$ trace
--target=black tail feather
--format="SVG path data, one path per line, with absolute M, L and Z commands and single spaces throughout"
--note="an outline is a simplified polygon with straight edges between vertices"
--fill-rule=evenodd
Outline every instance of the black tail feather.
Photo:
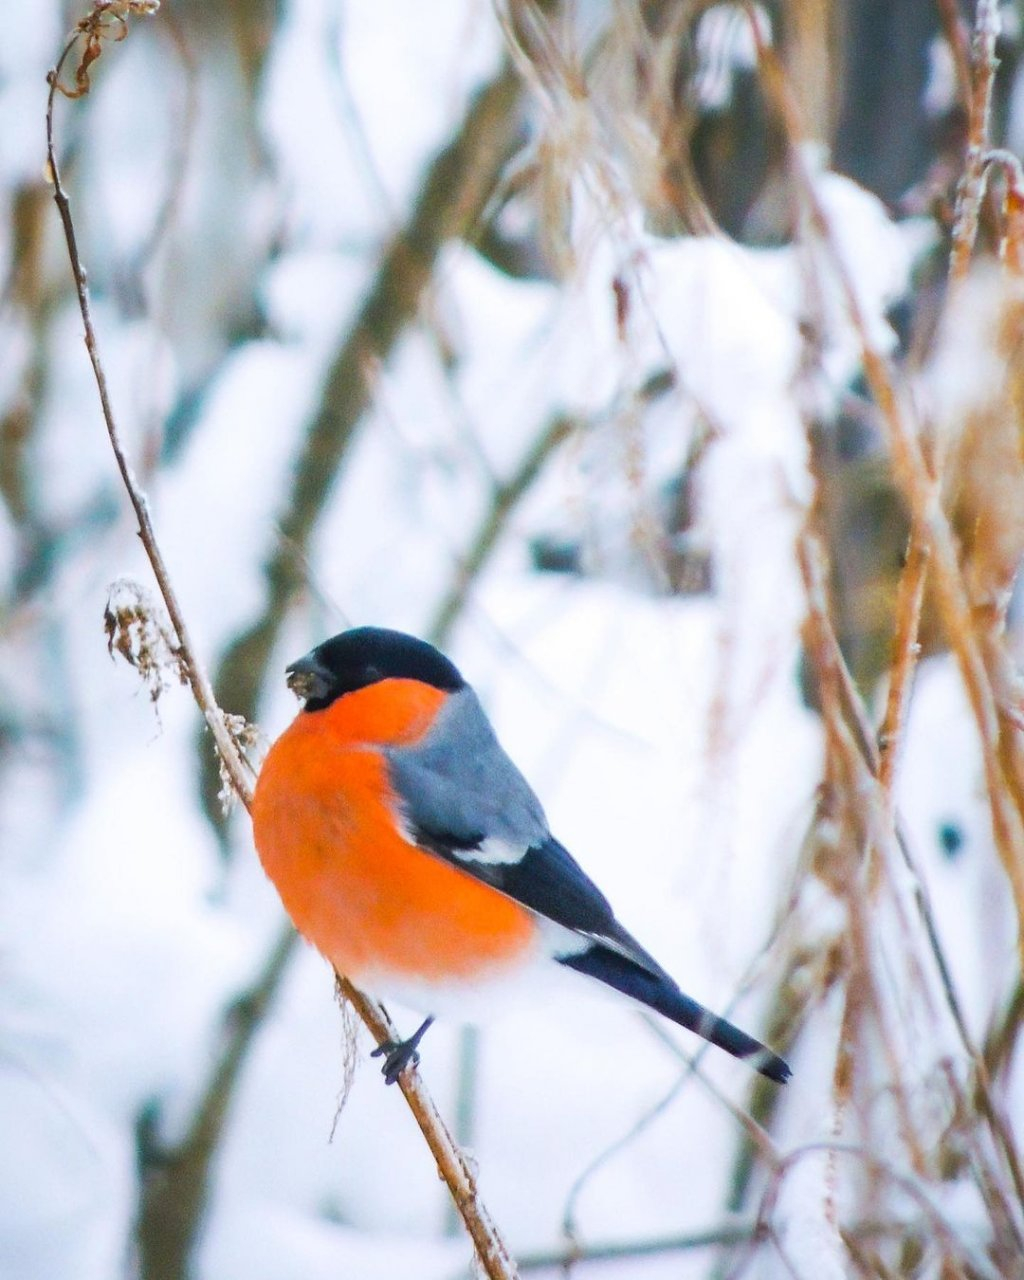
M 683 993 L 668 976 L 655 974 L 613 949 L 596 944 L 583 952 L 558 957 L 559 963 L 596 979 L 647 1006 L 726 1051 L 736 1058 L 748 1061 L 760 1074 L 779 1083 L 785 1083 L 792 1074 L 788 1064 L 779 1056 L 755 1039 L 726 1020 L 717 1016 Z

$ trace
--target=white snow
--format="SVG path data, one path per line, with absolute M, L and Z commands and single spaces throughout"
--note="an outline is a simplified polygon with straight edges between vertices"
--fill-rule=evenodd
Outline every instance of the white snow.
M 581 275 L 567 288 L 508 280 L 463 247 L 447 248 L 425 312 L 385 368 L 309 555 L 309 595 L 281 639 L 279 665 L 349 622 L 425 629 L 492 496 L 552 414 L 573 411 L 586 424 L 552 459 L 472 594 L 448 646 L 490 711 L 502 740 L 542 798 L 555 831 L 614 902 L 623 920 L 694 996 L 756 1029 L 774 971 L 766 949 L 780 918 L 821 773 L 820 722 L 802 705 L 796 676 L 804 601 L 793 549 L 811 494 L 801 393 L 806 263 L 798 249 L 746 250 L 715 237 L 662 242 L 583 204 Z M 196 807 L 195 717 L 185 690 L 169 689 L 156 720 L 134 674 L 108 659 L 101 624 L 106 585 L 123 573 L 150 580 L 130 522 L 123 515 L 75 543 L 48 587 L 5 626 L 0 662 L 0 710 L 34 728 L 0 764 L 0 1134 L 0 1278 L 110 1280 L 125 1273 L 138 1197 L 134 1128 L 142 1107 L 156 1105 L 160 1141 L 179 1137 L 217 1055 L 225 1010 L 258 970 L 282 919 L 239 820 L 228 866 Z M 288 6 L 257 106 L 276 170 L 239 217 L 238 240 L 281 219 L 283 249 L 253 287 L 268 310 L 268 330 L 228 354 L 181 455 L 150 483 L 154 519 L 198 648 L 208 662 L 254 613 L 298 434 L 318 400 L 324 369 L 365 287 L 374 254 L 409 201 L 421 167 L 500 55 L 492 17 L 465 0 L 373 6 L 304 0 Z M 363 1037 L 355 1085 L 330 1140 L 343 1073 L 343 1027 L 324 962 L 301 945 L 247 1063 L 218 1158 L 196 1275 L 215 1280 L 458 1275 L 470 1262 L 464 1237 L 445 1235 L 446 1194 L 397 1091 L 383 1088 Z M 627 1007 L 568 983 L 482 1032 L 472 1143 L 483 1196 L 516 1251 L 557 1246 L 566 1199 L 584 1167 L 669 1092 L 685 1068 Z M 99 193 L 82 193 L 84 251 L 94 268 L 98 326 L 126 441 L 134 456 L 203 353 L 203 330 L 177 344 L 163 323 L 122 311 L 108 275 L 150 226 L 168 141 L 148 120 L 175 96 L 131 42 L 107 48 L 97 75 Z M 922 671 L 903 762 L 899 800 L 976 1034 L 991 1016 L 993 978 L 1013 965 L 1012 923 L 980 808 L 977 759 L 954 672 L 940 659 Z M 717 1224 L 740 1130 L 723 1106 L 690 1079 L 659 1118 L 588 1180 L 577 1205 L 581 1239 L 626 1241 Z M 78 315 L 66 312 L 49 338 L 61 346 L 37 458 L 41 511 L 67 522 L 100 491 L 120 496 L 81 348 Z M 878 200 L 821 164 L 815 182 L 875 343 L 892 347 L 885 310 L 904 288 L 923 239 L 919 228 L 894 225 Z M 715 595 L 667 599 L 640 537 L 702 420 L 716 433 L 702 469 L 696 532 L 715 558 Z M 0 113 L 22 123 L 0 165 L 4 180 L 41 169 L 42 97 L 35 82 L 56 41 L 55 5 L 22 6 L 1 42 Z M 811 1141 L 828 1132 L 838 1013 L 834 1000 L 817 1012 L 783 1105 L 782 1140 Z M 789 1178 L 782 1204 L 787 1246 L 801 1277 L 843 1274 L 819 1161 L 806 1159 Z M 856 369 L 858 347 L 833 273 L 822 266 L 822 368 L 814 375 L 813 406 L 827 415 Z M 599 572 L 587 580 L 537 575 L 526 564 L 526 539 L 558 527 L 580 534 Z M 454 1109 L 459 1030 L 441 1024 L 425 1040 L 422 1071 L 446 1116 Z M 189 287 L 208 302 L 246 274 L 242 245 L 216 247 Z M 707 1275 L 709 1253 L 603 1265 L 607 1278 Z M 635 424 L 629 398 L 660 368 L 674 372 L 676 389 Z M 748 1069 L 712 1052 L 701 1067 L 732 1098 L 743 1100 Z M 262 729 L 276 735 L 296 709 L 282 682 L 268 690 Z M 201 105 L 200 155 L 217 154 L 217 105 Z M 616 332 L 612 279 L 620 274 L 632 296 L 627 332 Z M 842 910 L 825 895 L 809 907 L 824 936 L 842 924 Z M 964 834 L 963 856 L 942 860 L 935 830 L 946 821 Z M 954 1043 L 944 1022 L 922 1053 L 922 1078 Z M 0 516 L 2 581 L 18 562 L 13 525 Z

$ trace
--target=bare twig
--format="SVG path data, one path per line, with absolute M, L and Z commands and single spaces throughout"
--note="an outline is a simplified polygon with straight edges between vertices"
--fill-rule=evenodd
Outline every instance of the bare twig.
M 840 651 L 828 613 L 825 585 L 826 576 L 819 542 L 807 528 L 797 542 L 798 559 L 805 586 L 808 608 L 805 636 L 809 656 L 819 677 L 826 739 L 826 772 L 840 803 L 840 815 L 856 846 L 832 875 L 846 905 L 849 946 L 846 959 L 851 971 L 846 986 L 846 1019 L 851 1026 L 870 1006 L 891 1082 L 901 1136 L 916 1170 L 922 1174 L 927 1164 L 924 1149 L 913 1120 L 912 1108 L 901 1082 L 900 1058 L 879 991 L 877 948 L 873 946 L 867 904 L 871 895 L 871 870 L 878 860 L 886 835 L 879 820 L 882 812 L 877 791 L 878 757 L 853 683 Z M 845 1103 L 847 1066 L 842 1052 L 837 1060 L 835 1087 L 836 1099 Z
M 877 739 L 880 759 L 879 779 L 891 811 L 898 752 L 903 739 L 914 675 L 920 650 L 918 639 L 928 566 L 928 549 L 916 535 L 912 535 L 898 587 L 896 605 L 896 621 L 885 711 Z
M 231 1005 L 226 1024 L 227 1038 L 184 1138 L 170 1151 L 154 1150 L 146 1163 L 137 1231 L 142 1273 L 146 1280 L 184 1280 L 189 1274 L 189 1264 L 198 1228 L 203 1219 L 209 1191 L 209 1172 L 223 1133 L 232 1100 L 252 1042 L 280 985 L 298 937 L 290 925 L 283 927 L 254 986 Z
M 836 1141 L 818 1141 L 805 1144 L 788 1153 L 775 1170 L 763 1195 L 757 1221 L 763 1231 L 772 1231 L 772 1221 L 784 1180 L 797 1163 L 810 1156 L 828 1154 L 851 1157 L 859 1162 L 875 1176 L 883 1178 L 915 1203 L 950 1258 L 961 1258 L 971 1267 L 971 1273 L 987 1280 L 1000 1280 L 999 1274 L 980 1250 L 970 1248 L 946 1215 L 933 1201 L 919 1179 L 898 1170 L 887 1160 L 859 1145 Z
M 825 555 L 820 541 L 805 527 L 797 541 L 797 557 L 803 581 L 808 607 L 808 620 L 817 661 L 816 670 L 825 677 L 825 684 L 834 697 L 835 708 L 852 737 L 862 762 L 875 774 L 879 768 L 879 756 L 871 724 L 858 689 L 844 658 L 829 614 Z
M 995 842 L 1012 887 L 1020 925 L 1024 925 L 1021 816 L 1024 810 L 1016 735 L 1020 730 L 997 697 L 999 667 L 977 633 L 960 569 L 956 541 L 939 501 L 938 484 L 888 364 L 872 344 L 860 304 L 797 144 L 801 135 L 795 109 L 773 51 L 765 47 L 752 18 L 764 80 L 785 123 L 791 146 L 792 171 L 815 233 L 829 255 L 861 345 L 865 371 L 881 415 L 898 483 L 914 517 L 914 542 L 902 586 L 895 691 L 890 697 L 882 739 L 882 777 L 890 790 L 895 768 L 890 756 L 898 740 L 916 654 L 916 634 L 927 556 L 935 567 L 936 596 L 974 714 L 981 742 Z M 1022 1200 L 1022 1170 L 1012 1132 L 994 1099 L 985 1064 L 968 1035 L 926 899 L 918 892 L 918 907 L 961 1040 L 976 1070 L 975 1107 L 986 1119 L 1006 1162 L 1018 1207 Z M 979 1188 L 993 1206 L 994 1218 L 1021 1239 L 1015 1215 L 987 1169 L 978 1168 Z M 977 229 L 977 219 L 967 209 L 957 221 L 957 254 L 950 271 L 965 270 Z M 980 5 L 976 48 L 990 60 L 995 18 L 991 5 Z M 986 126 L 991 69 L 988 63 L 978 71 L 976 118 Z M 962 202 L 973 200 L 973 188 L 961 187 Z M 978 187 L 984 186 L 984 165 L 975 176 Z M 950 1077 L 950 1089 L 962 1097 L 958 1084 Z M 985 133 L 975 135 L 984 144 Z M 889 795 L 889 820 L 893 818 Z
M 1024 1020 L 1024 981 L 1019 978 L 1004 1008 L 995 1019 L 985 1038 L 983 1052 L 987 1068 L 992 1076 L 1004 1075 L 1009 1069 L 1020 1028 Z
M 77 29 L 66 44 L 55 66 L 48 75 L 49 90 L 46 115 L 47 160 L 54 198 L 64 231 L 85 331 L 85 343 L 99 394 L 104 421 L 115 460 L 138 523 L 140 537 L 145 548 L 174 629 L 179 657 L 196 702 L 210 731 L 236 793 L 247 805 L 251 797 L 252 775 L 236 748 L 205 672 L 197 657 L 165 562 L 157 544 L 146 498 L 136 481 L 117 429 L 93 323 L 86 272 L 80 257 L 68 196 L 62 184 L 54 147 L 53 124 L 54 102 L 64 63 L 82 34 Z
M 98 390 L 104 421 L 120 475 L 138 522 L 139 532 L 170 618 L 176 643 L 175 655 L 185 673 L 195 699 L 213 735 L 218 754 L 238 796 L 248 809 L 251 803 L 251 773 L 235 743 L 195 653 L 173 585 L 155 535 L 146 500 L 125 453 L 115 419 L 92 318 L 87 279 L 78 248 L 69 199 L 62 183 L 55 153 L 53 131 L 54 100 L 64 64 L 84 28 L 80 27 L 66 44 L 48 79 L 50 88 L 46 113 L 47 155 L 55 199 L 63 227 L 85 331 L 85 341 Z M 281 936 L 259 981 L 235 1015 L 244 1032 L 232 1037 L 177 1158 L 189 1171 L 187 1180 L 168 1178 L 161 1189 L 150 1192 L 151 1219 L 139 1231 L 143 1241 L 169 1224 L 177 1242 L 165 1276 L 183 1277 L 205 1205 L 210 1163 L 251 1035 L 278 984 L 292 946 L 291 930 Z M 485 1273 L 493 1280 L 509 1280 L 516 1272 L 503 1241 L 478 1196 L 472 1175 L 415 1070 L 401 1077 L 402 1090 L 463 1219 Z M 341 988 L 380 1045 L 395 1035 L 382 1009 L 339 976 Z M 75 81 L 82 92 L 88 91 L 88 79 Z M 99 2 L 93 12 L 111 8 Z M 187 1183 L 188 1193 L 183 1199 L 180 1192 Z
M 92 7 L 87 15 L 77 23 L 62 56 L 55 69 L 51 87 L 70 99 L 80 98 L 88 93 L 91 86 L 90 69 L 102 54 L 104 41 L 122 42 L 128 34 L 128 16 L 150 16 L 159 9 L 160 0 L 93 0 Z M 75 69 L 75 84 L 73 88 L 63 83 L 60 78 L 62 66 L 71 49 L 80 44 L 82 51 Z
M 973 46 L 973 58 L 969 56 L 961 20 L 953 0 L 940 0 L 939 6 L 946 37 L 954 57 L 959 88 L 970 112 L 967 159 L 958 187 L 950 260 L 950 280 L 957 285 L 966 277 L 975 244 L 988 167 L 995 161 L 996 153 L 987 150 L 995 67 L 995 45 L 999 22 L 995 6 L 988 0 L 978 4 Z M 885 716 L 878 740 L 882 754 L 882 785 L 891 802 L 897 752 L 919 651 L 917 639 L 929 561 L 929 547 L 915 528 L 912 534 L 898 595 L 896 632 Z
M 879 409 L 897 483 L 911 512 L 917 535 L 930 552 L 937 600 L 949 642 L 956 657 L 981 742 L 987 794 L 995 843 L 1012 891 L 1018 922 L 1019 947 L 1024 956 L 1024 782 L 1011 767 L 1005 739 L 1020 731 L 1001 717 L 982 645 L 971 620 L 971 610 L 959 564 L 957 542 L 941 504 L 938 483 L 929 466 L 919 433 L 908 417 L 908 407 L 899 392 L 888 363 L 873 342 L 859 298 L 838 249 L 799 144 L 802 135 L 794 103 L 776 54 L 766 44 L 752 12 L 750 16 L 763 80 L 783 120 L 790 143 L 791 170 L 814 233 L 829 257 L 860 343 L 865 375 Z M 961 221 L 963 237 L 971 233 L 971 218 L 965 214 Z
M 480 1263 L 490 1280 L 512 1280 L 517 1274 L 516 1267 L 498 1230 L 479 1195 L 474 1174 L 464 1153 L 455 1142 L 416 1072 L 407 1069 L 399 1076 L 398 1084 L 437 1164 L 439 1176 L 444 1180 L 473 1243 Z M 380 1005 L 363 994 L 342 976 L 337 976 L 339 989 L 354 1008 L 379 1044 L 392 1043 L 401 1038 Z
M 851 742 L 855 742 L 869 774 L 879 787 L 876 822 L 863 832 L 873 856 L 874 886 L 878 884 L 885 863 L 881 852 L 896 819 L 891 794 L 885 790 L 886 755 L 879 756 L 863 729 L 863 716 L 857 714 L 857 697 L 824 605 L 824 572 L 811 542 L 805 537 L 797 546 L 807 589 L 815 668 L 825 673 L 825 691 L 832 687 L 831 701 L 836 701 L 836 686 L 843 692 L 837 700 L 844 718 L 855 715 Z M 974 1108 L 984 1116 L 1004 1157 L 1017 1203 L 1024 1206 L 1024 1174 L 1009 1123 L 995 1097 L 986 1063 L 970 1035 L 953 981 L 923 880 L 904 841 L 895 833 L 900 854 L 913 879 L 914 903 L 923 926 L 945 998 L 964 1049 L 975 1070 Z M 850 901 L 851 927 L 861 934 L 855 952 L 869 958 L 873 950 L 869 945 L 859 896 Z M 912 1135 L 908 1110 L 899 1083 L 898 1064 L 890 1054 L 890 1075 L 896 1089 L 896 1100 L 902 1116 L 905 1134 Z M 1007 1221 L 1007 1227 L 1024 1249 L 1024 1238 L 1015 1219 L 1000 1200 L 999 1207 Z M 966 1093 L 955 1078 L 950 1078 L 949 1087 L 966 1111 Z M 986 1191 L 995 1187 L 998 1179 L 988 1176 Z M 916 1162 L 920 1168 L 924 1163 L 923 1152 L 917 1151 Z M 834 709 L 830 733 L 837 734 Z M 902 909 L 894 894 L 895 906 L 902 916 Z M 913 1152 L 916 1141 L 912 1139 L 907 1142 Z M 916 585 L 917 574 L 910 580 Z
M 641 1134 L 665 1112 L 693 1076 L 694 1064 L 687 1059 L 684 1069 L 666 1092 L 631 1124 L 628 1130 L 603 1147 L 587 1164 L 575 1178 L 567 1194 L 562 1216 L 562 1234 L 570 1243 L 569 1247 L 573 1252 L 578 1248 L 577 1205 L 586 1186 L 601 1168 L 638 1139 Z M 660 1031 L 650 1019 L 647 1024 Z M 668 1042 L 668 1037 L 664 1035 L 663 1040 Z M 704 1052 L 700 1049 L 698 1057 Z
M 988 145 L 993 87 L 998 62 L 995 51 L 1001 23 L 998 0 L 977 0 L 972 47 L 968 137 L 964 168 L 958 185 L 950 266 L 950 281 L 956 286 L 966 278 L 976 239 L 985 187 L 986 152 Z
M 1000 246 L 1000 257 L 1010 271 L 1018 277 L 1024 274 L 1024 166 L 1015 154 L 1005 149 L 993 148 L 986 153 L 986 175 L 996 166 L 1002 171 L 1005 188 L 1003 204 L 1003 231 Z
M 521 1257 L 519 1263 L 522 1274 L 558 1269 L 566 1272 L 580 1264 L 648 1258 L 678 1252 L 689 1252 L 713 1248 L 728 1248 L 749 1243 L 757 1237 L 758 1222 L 747 1219 L 738 1219 L 706 1230 L 653 1239 L 589 1245 L 570 1245 L 561 1249 L 528 1254 Z
M 657 1257 L 674 1253 L 688 1253 L 708 1249 L 733 1249 L 768 1241 L 770 1235 L 759 1220 L 738 1217 L 704 1230 L 655 1238 L 578 1246 L 521 1255 L 519 1264 L 522 1274 L 559 1269 L 566 1272 L 576 1265 Z M 929 1227 L 926 1222 L 916 1221 L 870 1219 L 839 1227 L 847 1248 L 854 1241 L 927 1237 Z
M 960 103 L 968 110 L 972 98 L 970 52 L 967 29 L 962 18 L 957 0 L 936 0 L 942 29 L 953 60 L 956 78 L 957 96 Z
M 984 1052 L 979 1051 L 968 1028 L 966 1017 L 954 983 L 924 880 L 913 860 L 907 842 L 898 836 L 898 845 L 905 864 L 913 876 L 915 901 L 939 976 L 947 1006 L 952 1016 L 961 1042 L 976 1071 L 973 1084 L 974 1106 L 984 1116 L 997 1140 L 1007 1165 L 1018 1205 L 1024 1210 L 1024 1174 L 1011 1125 L 996 1097 L 992 1084 L 992 1075 L 996 1068 L 990 1064 L 987 1043 Z M 1024 1236 L 1015 1221 L 1012 1229 L 1024 1254 Z M 953 1090 L 963 1102 L 965 1094 L 957 1082 L 953 1082 Z

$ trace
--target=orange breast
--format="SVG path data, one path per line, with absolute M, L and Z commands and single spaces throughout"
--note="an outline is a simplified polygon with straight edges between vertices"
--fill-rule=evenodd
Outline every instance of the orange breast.
M 357 983 L 392 977 L 430 982 L 477 978 L 487 971 L 498 972 L 531 949 L 536 930 L 532 915 L 506 897 L 403 840 L 392 820 L 396 807 L 383 758 L 375 747 L 415 742 L 426 732 L 446 694 L 414 681 L 388 680 L 342 697 L 321 713 L 301 713 L 273 745 L 260 772 L 253 803 L 254 836 L 259 856 L 296 927 L 344 974 Z

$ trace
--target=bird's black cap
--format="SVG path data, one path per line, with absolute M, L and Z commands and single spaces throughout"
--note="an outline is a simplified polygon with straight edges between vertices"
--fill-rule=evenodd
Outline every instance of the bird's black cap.
M 374 627 L 360 627 L 341 633 L 323 642 L 286 669 L 289 687 L 304 700 L 306 711 L 320 711 L 345 694 L 391 678 L 416 680 L 451 693 L 463 687 L 465 683 L 456 667 L 432 645 L 402 632 Z

